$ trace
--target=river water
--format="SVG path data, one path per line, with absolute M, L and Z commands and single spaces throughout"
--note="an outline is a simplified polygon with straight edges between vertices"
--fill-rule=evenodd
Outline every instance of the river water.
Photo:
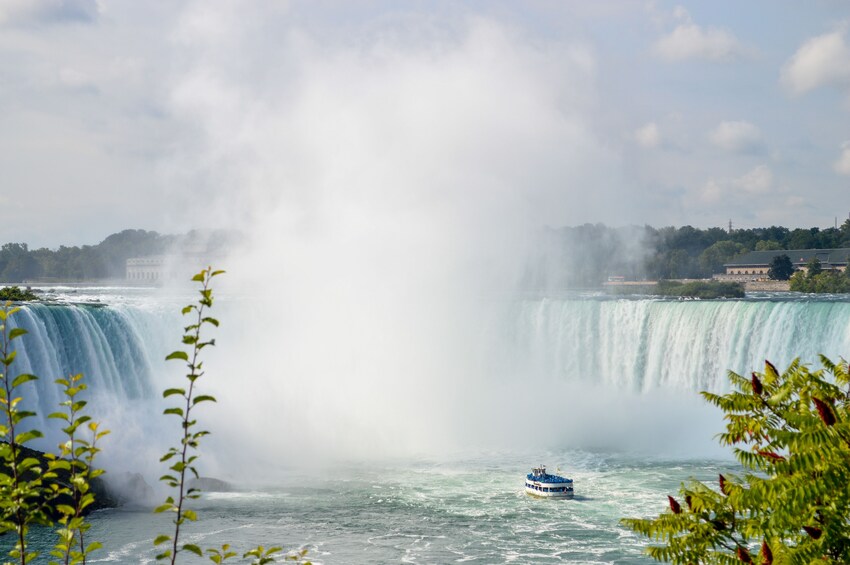
M 229 437 L 203 454 L 238 491 L 206 494 L 195 505 L 201 520 L 185 527 L 183 540 L 207 547 L 228 543 L 241 550 L 258 545 L 305 549 L 314 563 L 651 563 L 642 551 L 647 542 L 619 526 L 620 518 L 656 515 L 665 508 L 667 495 L 692 478 L 713 482 L 719 472 L 734 473 L 737 465 L 711 439 L 723 422 L 698 399 L 698 390 L 725 391 L 725 370 L 750 371 L 770 357 L 781 367 L 798 355 L 811 362 L 819 352 L 836 359 L 850 349 L 850 304 L 844 298 L 764 295 L 736 301 L 685 302 L 655 299 L 578 295 L 527 298 L 510 303 L 502 322 L 488 329 L 495 345 L 487 359 L 501 370 L 492 383 L 499 395 L 482 392 L 475 402 L 496 406 L 459 415 L 431 410 L 409 415 L 418 428 L 446 430 L 439 420 L 450 420 L 457 436 L 467 437 L 464 448 L 412 456 L 409 449 L 382 449 L 381 456 L 328 458 L 290 450 L 282 458 L 274 445 L 294 430 L 266 426 L 264 436 L 253 437 L 240 425 L 258 415 L 244 400 L 238 412 L 223 410 L 214 425 L 243 430 L 245 446 Z M 160 470 L 137 462 L 156 459 L 169 428 L 161 423 L 162 358 L 179 336 L 175 312 L 186 295 L 164 296 L 137 289 L 59 289 L 50 292 L 59 304 L 28 306 L 15 319 L 31 333 L 20 342 L 19 369 L 43 375 L 83 371 L 95 392 L 99 413 L 118 436 L 103 452 L 106 468 L 139 471 L 154 486 Z M 149 501 L 93 514 L 90 537 L 104 543 L 91 562 L 154 563 L 153 537 L 168 531 L 169 517 L 150 512 L 162 491 Z M 539 500 L 523 494 L 524 474 L 539 463 L 574 479 L 576 496 L 571 500 Z M 43 378 L 26 396 L 42 415 L 59 398 Z M 465 429 L 515 429 L 505 443 L 480 442 Z M 316 429 L 345 427 L 345 420 L 325 420 L 294 427 L 320 442 Z M 402 442 L 410 429 L 401 414 L 391 412 L 401 431 L 383 438 Z M 52 542 L 49 530 L 35 529 L 35 545 L 45 552 Z M 262 406 L 267 399 L 248 381 L 234 381 Z M 258 445 L 270 446 L 267 458 L 242 459 Z M 279 406 L 281 420 L 296 404 L 274 399 L 264 405 Z M 296 413 L 296 420 L 316 412 L 312 409 Z M 391 390 L 379 405 L 395 401 Z M 450 447 L 455 437 L 436 437 Z M 529 391 L 544 392 L 536 401 Z M 544 414 L 534 419 L 536 405 Z M 329 394 L 328 403 L 342 401 Z

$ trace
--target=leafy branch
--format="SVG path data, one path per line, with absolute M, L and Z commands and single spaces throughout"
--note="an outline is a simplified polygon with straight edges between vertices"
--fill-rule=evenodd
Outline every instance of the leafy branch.
M 850 398 L 846 391 L 850 383 L 847 362 L 834 363 L 822 356 L 822 368 L 813 371 L 796 360 L 781 374 L 771 362 L 765 362 L 764 372 L 754 372 L 749 379 L 730 371 L 729 378 L 735 390 L 725 395 L 702 392 L 705 399 L 725 412 L 726 431 L 718 436 L 721 443 L 731 447 L 736 458 L 745 470 L 742 477 L 719 475 L 716 487 L 694 480 L 679 489 L 680 498 L 668 497 L 669 510 L 654 518 L 621 520 L 624 526 L 660 544 L 647 547 L 647 553 L 656 560 L 677 563 L 803 563 L 850 563 L 850 491 L 846 488 L 850 477 Z
M 204 554 L 197 545 L 185 543 L 179 546 L 180 527 L 187 521 L 196 521 L 198 517 L 195 511 L 185 507 L 187 501 L 199 498 L 200 490 L 196 488 L 187 488 L 187 472 L 191 472 L 195 478 L 200 477 L 194 464 L 199 456 L 193 452 L 198 449 L 200 439 L 209 433 L 205 430 L 193 431 L 197 423 L 191 416 L 194 407 L 203 402 L 215 402 L 215 398 L 209 395 L 195 395 L 195 384 L 204 374 L 203 363 L 200 359 L 201 351 L 208 346 L 216 345 L 214 340 L 202 341 L 201 331 L 204 326 L 219 326 L 218 320 L 206 315 L 206 311 L 213 306 L 213 295 L 210 286 L 212 278 L 225 272 L 208 268 L 193 276 L 192 280 L 201 284 L 200 297 L 197 302 L 182 308 L 183 316 L 192 316 L 194 322 L 184 328 L 183 344 L 191 347 L 190 351 L 177 350 L 167 356 L 166 360 L 184 361 L 188 370 L 185 376 L 188 386 L 184 388 L 168 388 L 163 393 L 164 398 L 177 397 L 179 405 L 165 409 L 163 414 L 176 416 L 181 419 L 182 437 L 179 445 L 168 450 L 160 461 L 165 462 L 177 459 L 169 467 L 169 472 L 159 479 L 177 492 L 176 497 L 168 496 L 163 504 L 156 508 L 156 512 L 175 512 L 173 535 L 160 535 L 153 542 L 158 546 L 171 542 L 170 546 L 156 556 L 158 560 L 168 560 L 174 564 L 180 551 L 189 551 L 199 556 Z

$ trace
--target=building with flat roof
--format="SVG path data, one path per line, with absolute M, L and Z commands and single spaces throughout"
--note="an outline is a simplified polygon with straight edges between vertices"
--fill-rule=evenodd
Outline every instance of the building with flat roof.
M 767 278 L 771 263 L 775 257 L 785 255 L 789 257 L 795 269 L 806 270 L 806 264 L 816 257 L 824 270 L 836 270 L 845 271 L 850 257 L 850 248 L 834 249 L 777 250 L 763 251 L 755 251 L 742 255 L 723 265 L 726 270 L 725 275 L 717 278 L 740 280 L 756 280 L 760 278 Z

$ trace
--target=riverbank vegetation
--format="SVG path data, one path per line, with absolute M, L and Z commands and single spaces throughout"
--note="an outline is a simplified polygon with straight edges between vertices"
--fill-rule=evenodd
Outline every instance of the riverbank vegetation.
M 799 292 L 810 293 L 850 293 L 850 270 L 841 271 L 835 270 L 824 270 L 819 261 L 815 258 L 807 264 L 805 271 L 797 271 L 790 278 L 790 290 Z
M 669 279 L 704 279 L 724 271 L 723 265 L 741 254 L 753 251 L 828 248 L 850 248 L 850 219 L 837 228 L 790 228 L 776 226 L 728 231 L 719 227 L 702 229 L 689 226 L 655 228 L 650 226 L 608 227 L 600 223 L 545 230 L 527 265 L 523 285 L 538 290 L 597 287 L 611 276 L 620 276 L 633 281 Z
M 46 248 L 32 249 L 25 243 L 7 243 L 0 246 L 0 281 L 10 283 L 38 280 L 78 281 L 117 278 L 123 279 L 126 274 L 126 262 L 127 258 L 154 256 L 168 253 L 199 252 L 209 253 L 231 245 L 237 236 L 231 232 L 220 230 L 206 232 L 192 231 L 182 235 L 165 235 L 152 231 L 129 229 L 111 235 L 98 244 L 68 247 L 63 245 L 53 250 Z
M 38 296 L 28 289 L 23 289 L 17 286 L 9 286 L 7 287 L 0 288 L 0 301 L 7 302 L 5 301 L 17 302 L 38 300 Z
M 739 283 L 733 282 L 709 281 L 694 281 L 686 282 L 661 280 L 650 291 L 652 294 L 670 297 L 696 298 L 703 299 L 734 298 L 743 298 L 745 294 L 743 286 Z
M 628 280 L 701 279 L 723 271 L 723 265 L 738 255 L 751 251 L 850 247 L 850 219 L 838 228 L 790 228 L 776 226 L 728 231 L 720 228 L 628 226 L 616 228 L 598 224 L 545 229 L 531 250 L 521 285 L 528 289 L 540 290 L 582 287 L 597 287 L 611 276 L 622 276 Z M 111 235 L 96 245 L 32 249 L 25 243 L 6 243 L 0 247 L 0 282 L 15 283 L 31 280 L 58 280 L 67 281 L 124 278 L 127 258 L 174 253 L 204 248 L 208 254 L 230 246 L 238 241 L 238 234 L 221 230 L 206 232 L 193 231 L 183 235 L 165 235 L 152 231 L 130 229 Z
M 702 392 L 703 397 L 725 413 L 726 430 L 718 436 L 722 444 L 730 447 L 744 471 L 740 476 L 719 474 L 716 483 L 708 484 L 698 481 L 683 484 L 676 496 L 668 496 L 668 509 L 655 518 L 629 518 L 621 521 L 626 527 L 654 542 L 646 551 L 654 559 L 678 564 L 701 563 L 717 564 L 738 563 L 803 563 L 850 564 L 850 463 L 850 375 L 846 361 L 835 363 L 822 356 L 820 369 L 812 370 L 796 359 L 782 374 L 768 361 L 763 371 L 748 378 L 730 372 L 729 377 L 734 391 L 724 395 Z

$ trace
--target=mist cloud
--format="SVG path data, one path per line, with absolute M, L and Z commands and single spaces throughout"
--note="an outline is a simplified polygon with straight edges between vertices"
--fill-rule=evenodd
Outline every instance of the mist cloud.
M 174 35 L 185 53 L 180 76 L 171 94 L 172 110 L 193 133 L 170 165 L 173 174 L 189 180 L 206 219 L 246 231 L 250 244 L 228 260 L 227 292 L 252 298 L 234 316 L 238 319 L 224 373 L 257 376 L 225 383 L 218 397 L 232 399 L 232 406 L 251 406 L 251 417 L 241 419 L 240 429 L 280 453 L 395 454 L 441 449 L 470 438 L 456 432 L 474 413 L 495 426 L 504 399 L 488 393 L 487 335 L 501 302 L 520 276 L 533 226 L 548 219 L 557 225 L 592 198 L 603 199 L 613 183 L 600 183 L 596 170 L 617 158 L 596 141 L 594 128 L 587 118 L 593 107 L 595 66 L 592 53 L 582 45 L 534 44 L 513 28 L 486 18 L 470 18 L 438 33 L 425 21 L 398 21 L 353 43 L 321 43 L 295 26 L 269 44 L 256 40 L 264 28 L 262 12 L 243 14 L 236 28 L 217 24 L 228 12 L 208 13 L 188 13 Z M 590 182 L 600 190 L 588 196 Z M 217 430 L 224 439 L 232 430 Z

